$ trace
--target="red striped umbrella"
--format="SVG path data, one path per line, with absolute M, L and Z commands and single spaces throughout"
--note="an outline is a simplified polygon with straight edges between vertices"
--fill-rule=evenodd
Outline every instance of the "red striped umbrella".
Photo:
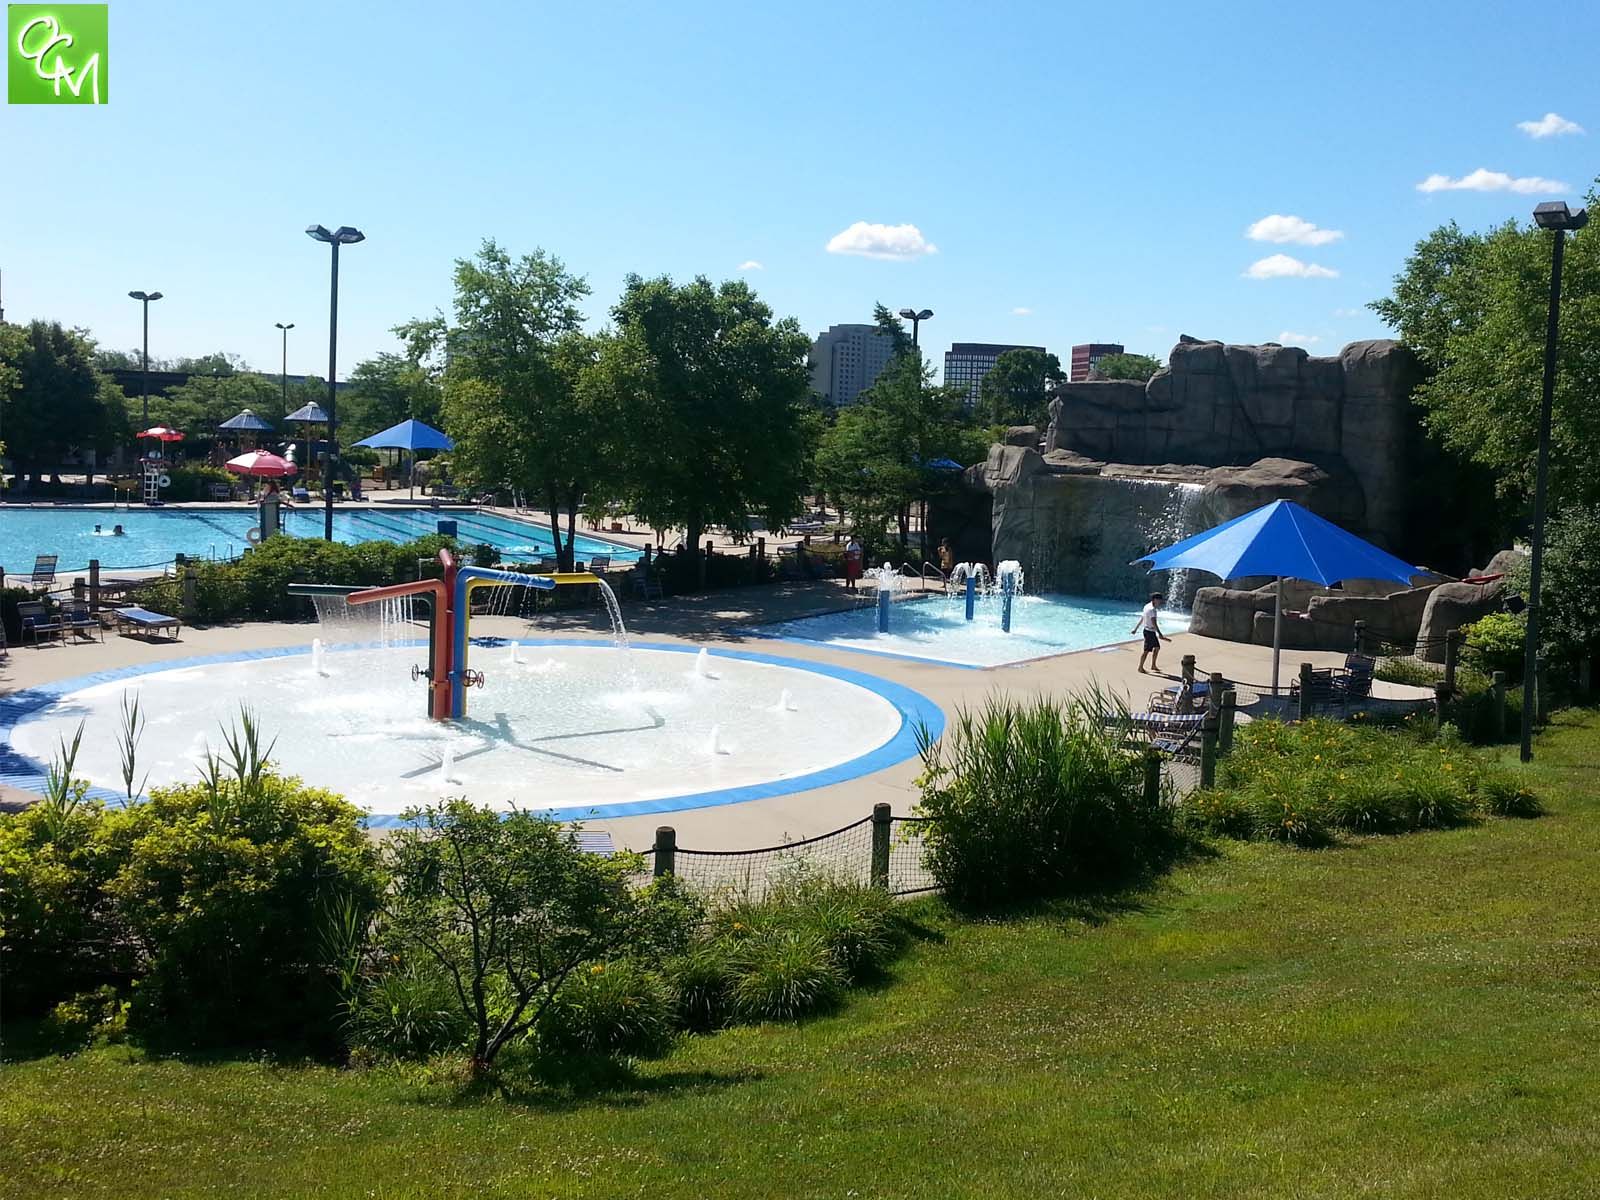
M 262 477 L 283 477 L 295 474 L 298 470 L 294 464 L 274 454 L 263 451 L 253 451 L 238 456 L 226 462 L 226 469 L 237 474 Z

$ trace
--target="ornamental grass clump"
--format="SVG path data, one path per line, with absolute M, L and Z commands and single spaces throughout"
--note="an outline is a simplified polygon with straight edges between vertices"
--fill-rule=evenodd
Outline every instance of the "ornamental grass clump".
M 927 865 L 950 900 L 972 906 L 1015 904 L 1120 884 L 1150 866 L 1172 843 L 1169 809 L 1144 797 L 1142 760 L 1124 749 L 1121 730 L 1105 728 L 1103 697 L 1092 694 L 1062 702 L 1042 698 L 1029 702 L 994 697 L 976 711 L 963 710 L 943 738 L 923 745 L 920 813 L 933 818 L 925 838 Z
M 1293 725 L 1263 719 L 1239 729 L 1232 753 L 1220 763 L 1217 789 L 1197 793 L 1183 803 L 1184 820 L 1191 827 L 1214 834 L 1272 839 L 1308 847 L 1328 843 L 1337 833 L 1388 834 L 1456 826 L 1488 816 L 1531 816 L 1540 812 L 1537 797 L 1512 774 L 1473 751 L 1450 728 L 1431 738 L 1416 730 L 1389 730 L 1318 719 Z

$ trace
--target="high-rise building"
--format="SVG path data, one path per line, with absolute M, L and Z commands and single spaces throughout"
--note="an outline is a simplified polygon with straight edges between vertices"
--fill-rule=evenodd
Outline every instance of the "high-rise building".
M 1044 352 L 1044 347 L 980 343 L 954 343 L 944 356 L 944 384 L 957 385 L 967 388 L 967 403 L 974 406 L 978 400 L 982 380 L 995 365 L 1000 355 L 1013 350 L 1026 349 Z
M 843 324 L 831 326 L 814 341 L 810 355 L 813 389 L 832 405 L 843 406 L 854 403 L 860 393 L 870 387 L 893 356 L 894 339 L 879 333 L 877 325 L 869 324 Z
M 1082 382 L 1088 379 L 1099 360 L 1108 355 L 1124 353 L 1124 346 L 1120 344 L 1098 343 L 1074 345 L 1071 352 L 1070 382 Z

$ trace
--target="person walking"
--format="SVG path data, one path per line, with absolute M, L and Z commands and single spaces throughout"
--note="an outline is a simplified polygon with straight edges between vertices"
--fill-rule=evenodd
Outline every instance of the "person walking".
M 1137 669 L 1139 673 L 1146 673 L 1145 661 L 1149 658 L 1151 672 L 1159 674 L 1159 648 L 1162 641 L 1171 642 L 1170 638 L 1159 630 L 1158 613 L 1166 598 L 1160 593 L 1152 593 L 1148 602 L 1143 608 L 1132 633 L 1143 632 L 1143 648 Z

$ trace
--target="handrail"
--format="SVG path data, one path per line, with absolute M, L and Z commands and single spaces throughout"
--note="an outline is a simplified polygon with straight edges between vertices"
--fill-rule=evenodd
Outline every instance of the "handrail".
M 925 585 L 930 568 L 938 580 L 940 591 L 948 590 L 948 577 L 940 567 L 925 560 L 920 571 L 920 578 Z

